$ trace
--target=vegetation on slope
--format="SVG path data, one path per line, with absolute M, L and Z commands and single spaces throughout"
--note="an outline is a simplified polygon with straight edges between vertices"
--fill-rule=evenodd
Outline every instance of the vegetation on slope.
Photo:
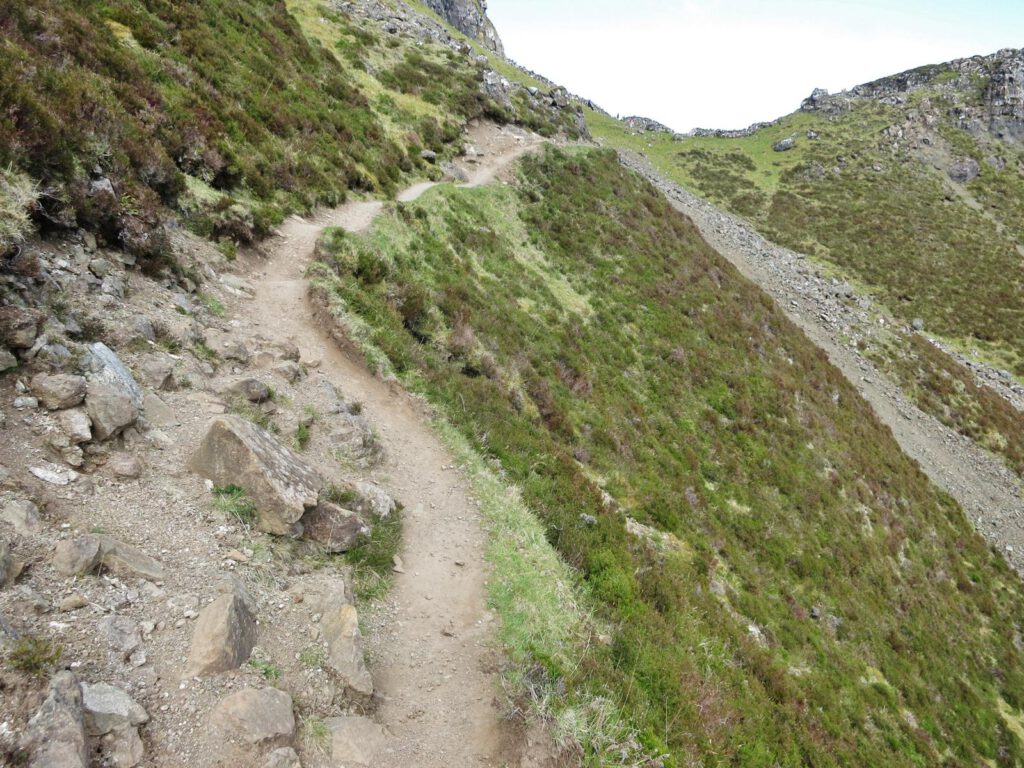
M 852 100 L 849 110 L 833 115 L 798 112 L 740 139 L 700 135 L 677 140 L 662 134 L 636 134 L 625 125 L 600 115 L 588 116 L 592 131 L 612 146 L 644 152 L 660 172 L 746 219 L 777 243 L 812 256 L 869 288 L 907 326 L 920 317 L 928 331 L 955 347 L 1024 377 L 1024 271 L 1020 270 L 1024 243 L 1019 221 L 1024 198 L 1024 152 L 1019 147 L 957 128 L 957 104 L 980 102 L 980 86 L 971 79 L 967 93 L 949 87 L 955 73 L 937 67 L 934 86 L 910 93 L 900 108 L 865 98 Z M 869 354 L 901 381 L 924 410 L 1000 454 L 1020 473 L 1024 426 L 1015 408 L 976 383 L 968 370 L 908 333 L 897 333 Z M 963 185 L 949 179 L 950 166 L 967 158 L 977 161 L 981 174 Z M 773 152 L 776 141 L 797 136 L 794 150 Z
M 332 295 L 338 312 L 400 376 L 435 402 L 474 449 L 496 460 L 542 522 L 548 539 L 578 576 L 589 606 L 610 629 L 564 640 L 576 646 L 568 658 L 541 644 L 519 659 L 530 691 L 565 708 L 585 699 L 613 701 L 649 755 L 668 754 L 665 765 L 1012 765 L 1024 758 L 1019 728 L 1024 689 L 1021 659 L 1019 581 L 974 532 L 954 502 L 931 486 L 847 383 L 764 295 L 744 281 L 655 190 L 621 168 L 611 152 L 550 150 L 525 162 L 518 188 L 436 189 L 413 204 L 399 205 L 364 238 L 333 232 L 324 240 L 317 280 Z M 616 763 L 613 753 L 591 746 L 591 764 Z
M 350 190 L 389 194 L 409 175 L 438 176 L 438 170 L 420 157 L 423 149 L 452 155 L 466 119 L 482 115 L 528 123 L 552 132 L 562 126 L 523 103 L 511 110 L 488 99 L 481 90 L 482 67 L 471 55 L 397 36 L 385 36 L 370 23 L 311 0 L 205 0 L 193 3 L 141 0 L 65 2 L 12 0 L 0 11 L 0 207 L 24 214 L 28 206 L 42 224 L 91 229 L 143 256 L 166 256 L 169 244 L 159 225 L 168 210 L 178 212 L 200 234 L 246 241 L 267 234 L 289 212 L 342 201 Z M 0 251 L 25 233 L 23 224 L 0 230 Z M 22 193 L 39 184 L 27 207 Z

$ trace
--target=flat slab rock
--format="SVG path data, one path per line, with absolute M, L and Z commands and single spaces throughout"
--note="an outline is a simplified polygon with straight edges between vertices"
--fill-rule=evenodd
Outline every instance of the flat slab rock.
M 268 533 L 285 536 L 299 536 L 302 532 L 301 519 L 307 509 L 316 508 L 324 481 L 314 468 L 260 427 L 237 416 L 227 415 L 213 419 L 200 445 L 190 460 L 189 469 L 221 486 L 235 485 L 242 488 L 257 506 L 258 519 L 257 528 Z
M 273 688 L 260 689 L 246 689 L 227 696 L 216 706 L 211 719 L 212 724 L 226 736 L 259 748 L 287 746 L 293 739 L 295 732 L 295 723 L 291 697 L 283 691 Z
M 368 718 L 357 716 L 344 716 L 329 719 L 324 721 L 331 732 L 332 757 L 334 764 L 351 768 L 367 768 L 375 764 L 377 755 L 384 749 L 387 743 L 387 737 L 383 727 Z
M 54 553 L 53 566 L 63 576 L 85 575 L 101 568 L 105 568 L 114 572 L 135 576 L 152 581 L 162 581 L 164 577 L 164 568 L 160 562 L 131 546 L 105 535 L 84 535 L 59 542 Z

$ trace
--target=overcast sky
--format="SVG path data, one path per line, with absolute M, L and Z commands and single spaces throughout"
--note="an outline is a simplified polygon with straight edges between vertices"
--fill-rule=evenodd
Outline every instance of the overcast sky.
M 696 127 L 737 128 L 792 112 L 816 86 L 835 91 L 918 66 L 1024 45 L 1024 0 L 761 0 L 489 0 L 489 12 L 512 59 L 592 99 L 613 114 L 637 114 L 657 119 L 682 132 Z

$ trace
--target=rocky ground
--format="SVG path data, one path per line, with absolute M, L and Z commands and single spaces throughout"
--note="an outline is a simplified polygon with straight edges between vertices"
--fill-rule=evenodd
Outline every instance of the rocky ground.
M 483 536 L 478 510 L 450 456 L 433 435 L 424 408 L 341 353 L 307 297 L 303 273 L 323 225 L 365 229 L 384 206 L 372 201 L 351 203 L 314 221 L 293 218 L 264 248 L 231 261 L 206 242 L 181 234 L 176 244 L 182 268 L 154 279 L 88 234 L 30 244 L 18 255 L 18 274 L 4 273 L 0 314 L 0 420 L 0 654 L 0 764 L 77 768 L 81 766 L 214 766 L 503 765 L 516 749 L 496 700 L 498 659 L 484 596 Z M 354 587 L 373 575 L 352 572 L 341 555 L 401 513 L 406 537 L 388 599 L 356 608 Z M 472 184 L 489 183 L 537 138 L 483 124 L 470 131 L 467 157 L 453 173 Z M 408 200 L 429 188 L 425 183 L 403 195 Z
M 1018 572 L 1024 573 L 1024 488 L 1019 477 L 1000 459 L 916 407 L 895 384 L 861 352 L 861 346 L 894 331 L 910 334 L 919 330 L 901 327 L 883 308 L 845 282 L 824 275 L 820 267 L 805 256 L 770 243 L 744 221 L 721 210 L 658 175 L 644 158 L 631 154 L 621 154 L 622 163 L 646 176 L 678 209 L 692 218 L 707 241 L 778 302 L 790 318 L 816 343 L 868 401 L 882 421 L 889 426 L 904 451 L 917 461 L 932 480 L 956 499 L 989 542 L 1001 550 Z M 979 383 L 990 387 L 1019 409 L 1024 405 L 1024 392 L 1005 373 L 972 361 L 969 366 Z

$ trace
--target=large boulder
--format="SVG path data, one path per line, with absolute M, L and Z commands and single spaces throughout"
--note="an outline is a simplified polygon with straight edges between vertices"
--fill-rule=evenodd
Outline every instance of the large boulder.
M 259 529 L 275 535 L 298 536 L 302 531 L 301 520 L 307 509 L 316 507 L 324 481 L 312 467 L 263 429 L 237 416 L 227 415 L 214 419 L 199 447 L 188 464 L 191 470 L 221 486 L 235 485 L 242 488 L 257 506 Z
M 31 381 L 31 391 L 48 410 L 62 410 L 74 407 L 82 403 L 86 395 L 86 380 L 80 376 L 61 374 L 54 375 L 38 374 Z
M 373 694 L 373 682 L 365 663 L 361 633 L 359 628 L 357 611 L 353 605 L 346 604 L 335 606 L 325 612 L 321 620 L 322 635 L 327 645 L 327 656 L 326 667 L 340 682 L 350 696 L 370 698 Z
M 32 347 L 38 335 L 45 317 L 43 313 L 37 310 L 12 306 L 0 306 L 0 346 L 5 346 L 12 349 L 28 349 Z
M 212 724 L 227 736 L 249 745 L 261 748 L 288 746 L 294 737 L 295 723 L 291 697 L 283 691 L 272 688 L 262 689 L 246 689 L 227 696 L 217 706 L 211 718 Z
M 30 721 L 21 743 L 22 748 L 29 754 L 28 765 L 32 768 L 88 768 L 90 763 L 82 707 L 82 692 L 78 681 L 74 674 L 68 671 L 61 671 L 51 680 L 47 697 L 37 712 Z
M 980 175 L 981 170 L 979 162 L 972 158 L 966 158 L 952 164 L 949 170 L 949 175 L 952 180 L 957 183 L 964 184 L 974 179 Z
M 108 347 L 100 342 L 91 345 L 89 351 L 90 383 L 105 384 L 129 397 L 136 410 L 140 409 L 143 404 L 143 392 L 128 369 L 116 354 Z
M 187 670 L 187 676 L 206 676 L 237 669 L 248 659 L 257 641 L 257 627 L 249 599 L 239 585 L 233 585 L 230 592 L 220 597 L 201 611 L 193 635 Z

